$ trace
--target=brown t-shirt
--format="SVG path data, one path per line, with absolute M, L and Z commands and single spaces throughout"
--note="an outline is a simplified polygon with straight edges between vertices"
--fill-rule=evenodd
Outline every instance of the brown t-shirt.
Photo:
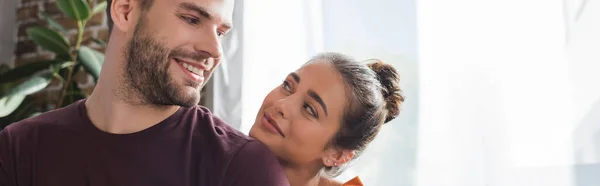
M 174 114 L 163 121 L 145 130 L 130 134 L 113 134 L 101 131 L 94 126 L 87 117 L 84 99 L 64 108 L 53 111 L 10 125 L 0 132 L 0 186 L 119 186 L 228 186 L 237 185 L 252 186 L 289 185 L 286 177 L 275 156 L 262 143 L 244 135 L 213 115 L 204 107 L 181 108 Z

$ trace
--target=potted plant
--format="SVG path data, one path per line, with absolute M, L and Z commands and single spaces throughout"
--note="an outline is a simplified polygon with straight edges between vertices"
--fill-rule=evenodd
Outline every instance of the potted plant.
M 64 28 L 48 15 L 44 13 L 38 14 L 48 23 L 48 27 L 37 26 L 28 28 L 26 32 L 29 38 L 36 44 L 42 48 L 55 54 L 52 60 L 39 61 L 30 63 L 11 69 L 5 67 L 0 69 L 0 130 L 9 124 L 44 112 L 49 110 L 43 110 L 32 108 L 36 101 L 32 94 L 42 91 L 45 88 L 53 81 L 61 82 L 62 86 L 57 100 L 44 100 L 53 104 L 52 108 L 60 108 L 64 106 L 86 97 L 87 95 L 83 94 L 73 79 L 74 75 L 78 70 L 82 70 L 90 74 L 97 81 L 104 58 L 103 54 L 87 46 L 82 45 L 83 39 L 83 35 L 87 22 L 95 14 L 103 13 L 106 7 L 106 2 L 102 2 L 97 4 L 92 8 L 86 0 L 60 0 L 55 3 L 62 13 L 77 23 L 77 36 L 74 42 L 70 42 L 65 36 L 66 32 Z M 104 45 L 103 41 L 93 38 L 89 38 L 98 44 Z

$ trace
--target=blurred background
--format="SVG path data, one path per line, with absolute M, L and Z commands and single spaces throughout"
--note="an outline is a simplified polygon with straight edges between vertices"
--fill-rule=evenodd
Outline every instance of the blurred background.
M 327 51 L 341 52 L 359 59 L 378 58 L 395 66 L 401 74 L 401 85 L 407 100 L 399 117 L 383 127 L 379 135 L 358 160 L 337 179 L 344 181 L 359 175 L 366 185 L 415 186 L 600 186 L 600 0 L 369 0 L 254 0 L 248 1 L 236 0 L 233 31 L 224 38 L 225 60 L 204 89 L 201 104 L 246 134 L 265 95 L 282 81 L 288 73 L 296 69 L 317 53 Z M 107 40 L 106 18 L 103 12 L 101 0 L 90 0 L 90 15 L 85 17 L 74 17 L 60 11 L 57 7 L 61 0 L 6 0 L 0 2 L 0 81 L 0 129 L 11 123 L 55 108 L 86 97 L 92 91 L 103 56 L 104 45 Z M 65 52 L 69 48 L 78 50 L 76 57 Z M 75 65 L 64 61 L 79 61 Z M 62 39 L 48 41 L 53 37 Z

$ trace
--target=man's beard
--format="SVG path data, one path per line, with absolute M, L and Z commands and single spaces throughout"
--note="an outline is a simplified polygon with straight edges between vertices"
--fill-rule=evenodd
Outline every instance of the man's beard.
M 123 76 L 125 85 L 120 92 L 126 102 L 131 102 L 135 100 L 133 104 L 157 106 L 158 107 L 176 105 L 186 107 L 191 107 L 197 105 L 200 99 L 200 93 L 201 85 L 197 82 L 185 79 L 184 85 L 178 85 L 176 81 L 169 75 L 170 57 L 178 57 L 195 59 L 199 59 L 205 57 L 195 53 L 188 52 L 182 49 L 174 49 L 169 52 L 169 49 L 160 42 L 152 38 L 145 28 L 145 18 L 142 17 L 135 28 L 133 37 L 129 42 L 125 51 L 125 56 L 126 62 Z M 197 92 L 190 94 L 184 93 L 185 86 L 197 87 Z

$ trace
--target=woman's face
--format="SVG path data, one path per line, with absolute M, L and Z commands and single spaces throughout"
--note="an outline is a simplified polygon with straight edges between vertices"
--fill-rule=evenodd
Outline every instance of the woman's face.
M 316 163 L 322 162 L 326 154 L 326 147 L 340 128 L 342 118 L 346 100 L 345 87 L 341 76 L 331 65 L 321 60 L 316 60 L 289 74 L 281 85 L 275 88 L 266 96 L 250 131 L 250 135 L 267 145 L 279 158 L 287 163 L 297 164 Z

